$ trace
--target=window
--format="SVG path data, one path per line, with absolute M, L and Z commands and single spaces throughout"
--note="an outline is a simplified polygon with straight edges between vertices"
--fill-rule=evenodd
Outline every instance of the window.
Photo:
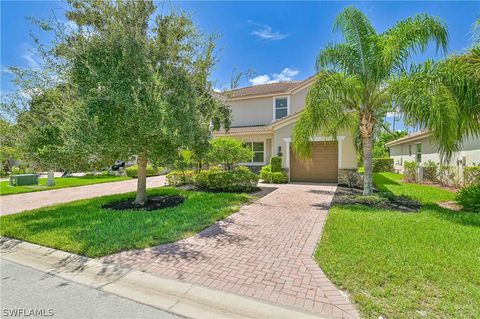
M 249 162 L 254 163 L 264 163 L 265 161 L 264 146 L 264 142 L 246 142 L 245 145 L 253 151 L 254 155 L 251 161 Z
M 275 112 L 275 120 L 277 120 L 284 117 L 288 115 L 288 99 L 287 97 L 284 97 L 280 98 L 275 98 L 274 102 Z
M 421 143 L 417 143 L 419 144 L 416 144 L 416 161 L 417 163 L 421 163 L 422 148 L 422 144 Z

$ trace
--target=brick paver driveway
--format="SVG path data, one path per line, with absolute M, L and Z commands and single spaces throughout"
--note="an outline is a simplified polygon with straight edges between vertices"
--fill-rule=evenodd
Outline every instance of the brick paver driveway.
M 118 263 L 161 276 L 171 277 L 206 286 L 310 311 L 330 317 L 341 318 L 358 318 L 358 313 L 348 300 L 328 279 L 312 257 L 326 218 L 329 205 L 336 187 L 331 185 L 297 184 L 287 184 L 281 186 L 275 191 L 248 206 L 244 206 L 240 211 L 206 229 L 197 235 L 175 243 L 163 245 L 148 249 L 124 252 L 104 257 L 104 261 Z
M 100 196 L 117 194 L 136 191 L 137 179 L 105 183 L 66 188 L 26 193 L 0 196 L 0 215 L 7 215 L 38 208 L 77 200 L 91 198 Z M 165 186 L 165 175 L 147 178 L 147 188 Z

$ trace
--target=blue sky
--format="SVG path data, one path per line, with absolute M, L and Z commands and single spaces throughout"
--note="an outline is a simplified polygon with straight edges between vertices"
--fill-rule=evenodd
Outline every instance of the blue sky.
M 384 31 L 400 20 L 421 12 L 440 17 L 447 24 L 450 36 L 449 53 L 460 52 L 471 44 L 471 26 L 475 19 L 480 16 L 480 2 L 373 2 L 364 1 L 360 2 L 168 2 L 163 6 L 159 3 L 159 12 L 168 10 L 172 7 L 189 11 L 199 28 L 206 33 L 214 33 L 221 36 L 218 42 L 218 63 L 211 77 L 215 83 L 215 87 L 221 89 L 229 88 L 232 70 L 243 71 L 254 70 L 256 74 L 242 79 L 241 86 L 281 80 L 304 79 L 313 74 L 315 57 L 327 43 L 341 40 L 340 35 L 332 32 L 332 27 L 335 17 L 345 6 L 353 5 L 362 10 L 370 19 L 378 32 Z M 60 19 L 64 19 L 66 3 L 59 1 L 5 1 L 1 0 L 1 64 L 2 68 L 1 91 L 2 95 L 14 89 L 5 67 L 16 65 L 28 67 L 38 67 L 38 61 L 31 51 L 32 42 L 29 36 L 29 31 L 35 28 L 24 18 L 31 16 L 38 18 L 46 18 L 54 14 Z M 425 55 L 414 57 L 414 61 L 421 61 L 427 58 L 440 58 L 432 47 Z

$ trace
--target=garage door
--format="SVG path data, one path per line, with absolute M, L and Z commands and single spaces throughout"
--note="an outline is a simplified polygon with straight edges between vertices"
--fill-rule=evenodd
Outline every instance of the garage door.
M 338 183 L 338 146 L 337 142 L 312 142 L 312 157 L 310 161 L 304 162 L 297 158 L 292 149 L 290 152 L 290 177 L 291 181 L 304 182 L 329 182 Z

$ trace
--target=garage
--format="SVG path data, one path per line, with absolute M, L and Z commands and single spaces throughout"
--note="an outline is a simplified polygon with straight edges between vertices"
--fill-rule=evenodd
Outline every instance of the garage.
M 293 182 L 321 182 L 338 183 L 338 142 L 330 142 L 320 141 L 318 142 L 312 142 L 312 156 L 311 160 L 305 162 L 297 158 L 292 149 L 290 152 L 290 180 Z

